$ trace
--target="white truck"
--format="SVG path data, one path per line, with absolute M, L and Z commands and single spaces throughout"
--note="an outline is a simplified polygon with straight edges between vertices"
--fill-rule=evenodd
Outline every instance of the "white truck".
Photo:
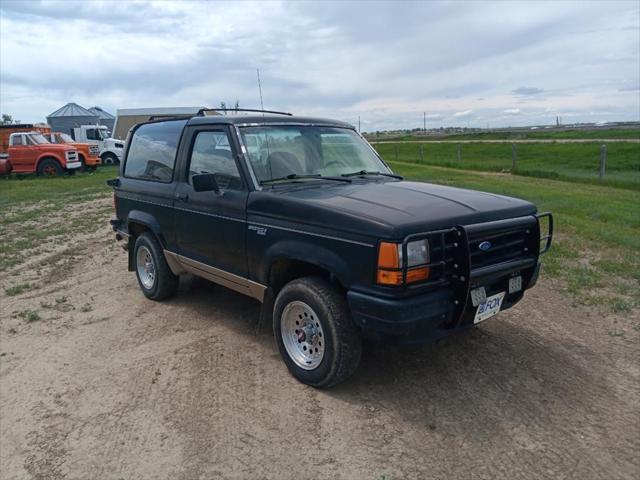
M 83 126 L 73 128 L 71 133 L 75 141 L 81 143 L 86 143 L 98 145 L 99 149 L 99 154 L 103 165 L 110 165 L 119 163 L 122 157 L 124 146 L 124 141 L 118 140 L 110 137 L 106 126 L 98 125 L 81 125 Z

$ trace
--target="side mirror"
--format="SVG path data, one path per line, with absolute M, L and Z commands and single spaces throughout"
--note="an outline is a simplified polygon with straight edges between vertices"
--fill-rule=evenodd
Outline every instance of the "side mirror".
M 192 175 L 192 179 L 193 187 L 196 192 L 214 191 L 215 193 L 219 193 L 220 191 L 219 187 L 215 178 L 214 174 L 207 173 L 203 174 Z

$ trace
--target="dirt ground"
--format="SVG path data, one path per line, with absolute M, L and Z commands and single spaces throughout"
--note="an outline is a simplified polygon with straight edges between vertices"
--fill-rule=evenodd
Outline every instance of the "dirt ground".
M 640 320 L 636 312 L 624 316 L 604 315 L 573 303 L 554 283 L 544 279 L 517 307 L 446 343 L 413 349 L 369 348 L 354 379 L 330 391 L 319 391 L 296 382 L 288 373 L 277 352 L 269 326 L 257 326 L 259 304 L 208 282 L 186 278 L 177 297 L 161 304 L 149 301 L 140 293 L 133 273 L 126 271 L 126 254 L 116 245 L 107 224 L 109 199 L 92 201 L 85 206 L 101 213 L 103 227 L 74 238 L 72 255 L 60 241 L 29 260 L 11 268 L 1 283 L 29 282 L 38 286 L 14 296 L 0 290 L 0 477 L 4 479 L 160 479 L 271 478 L 275 479 L 574 478 L 640 478 Z M 63 218 L 51 217 L 48 225 L 65 222 Z

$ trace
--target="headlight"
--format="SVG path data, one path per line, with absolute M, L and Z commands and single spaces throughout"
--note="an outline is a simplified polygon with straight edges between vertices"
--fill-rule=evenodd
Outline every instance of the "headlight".
M 115 148 L 123 149 L 124 148 L 124 144 L 120 143 L 115 143 Z
M 402 285 L 403 281 L 403 269 L 404 263 L 402 244 L 385 242 L 381 242 L 379 248 L 378 256 L 377 283 L 385 285 Z M 429 242 L 425 239 L 407 243 L 407 259 L 406 264 L 407 268 L 406 279 L 407 284 L 426 280 L 429 276 L 429 268 L 425 265 L 429 263 Z
M 415 241 L 407 243 L 407 264 L 409 268 L 420 265 L 429 264 L 429 246 L 428 242 L 425 238 L 424 240 Z M 402 251 L 402 246 L 399 244 L 400 252 Z M 399 254 L 401 255 L 400 259 L 402 262 L 402 253 Z

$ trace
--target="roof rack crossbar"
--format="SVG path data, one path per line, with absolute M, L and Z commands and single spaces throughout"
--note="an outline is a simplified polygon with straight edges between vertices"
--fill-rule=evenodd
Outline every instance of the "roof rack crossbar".
M 198 111 L 197 116 L 204 116 L 204 112 L 208 111 L 231 112 L 250 112 L 265 113 L 276 114 L 281 115 L 292 116 L 292 113 L 288 112 L 275 111 L 267 110 L 254 109 L 236 108 L 203 108 Z

